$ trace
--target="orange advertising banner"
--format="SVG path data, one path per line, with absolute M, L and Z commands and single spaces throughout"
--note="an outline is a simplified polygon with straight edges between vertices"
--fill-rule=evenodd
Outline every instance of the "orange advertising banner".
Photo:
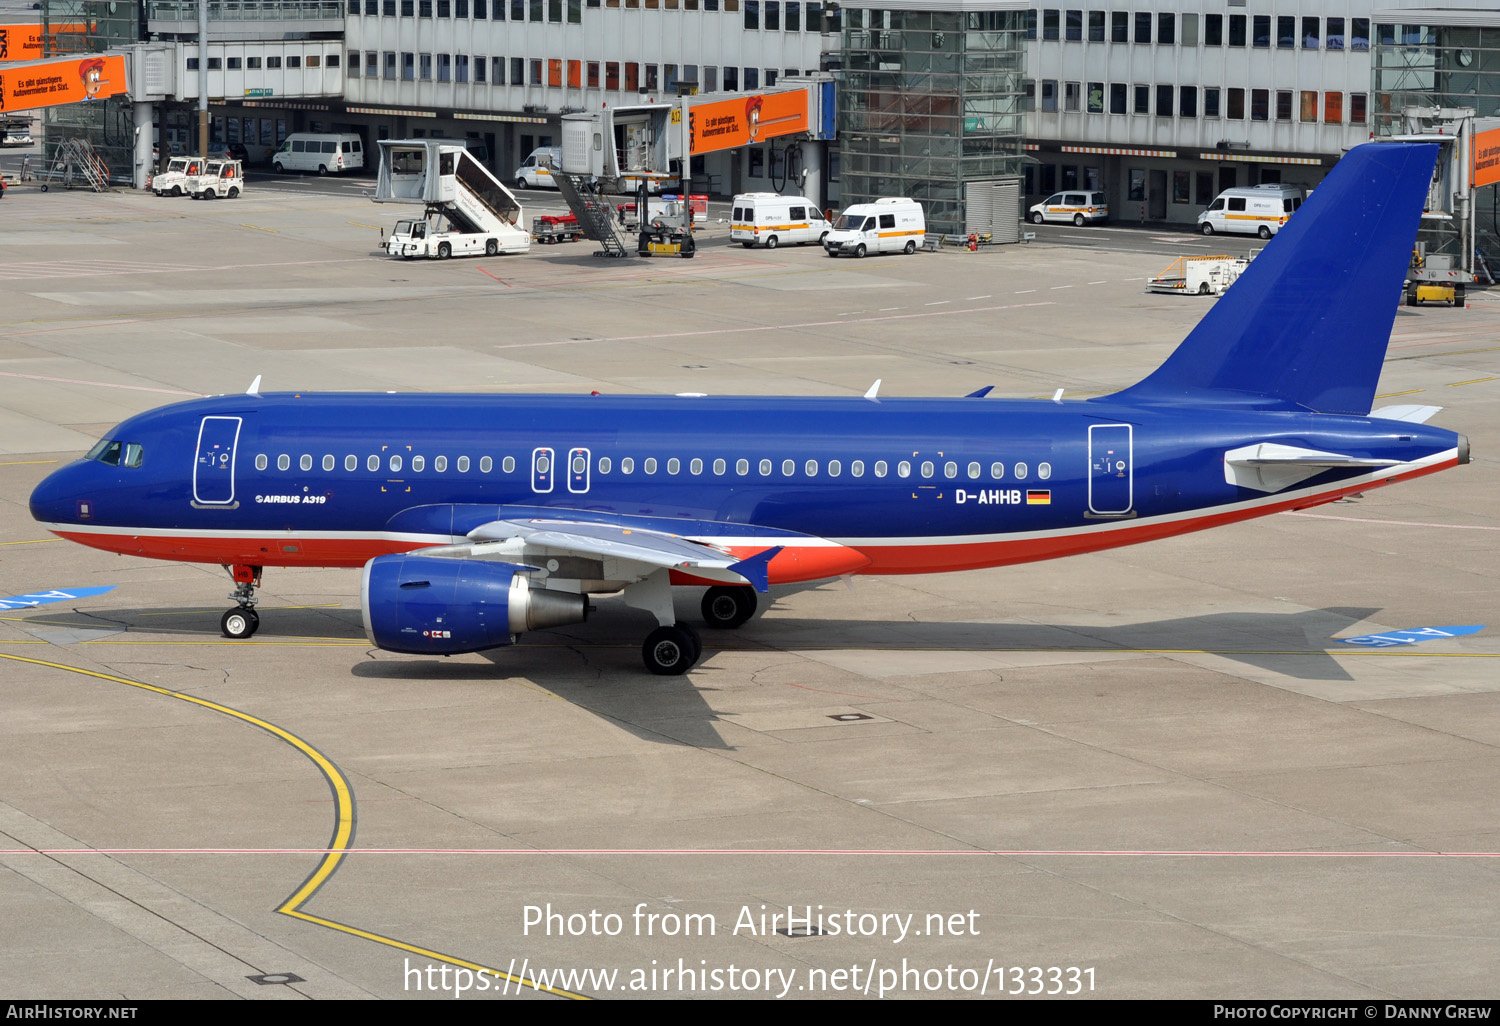
M 1472 187 L 1486 186 L 1500 182 L 1500 127 L 1474 135 L 1471 140 L 1471 148 L 1473 164 L 1472 177 Z
M 46 56 L 43 29 L 39 24 L 19 25 L 0 24 L 0 63 L 42 59 Z M 48 31 L 55 45 L 57 36 L 64 33 L 80 33 L 86 31 L 87 25 L 80 23 L 64 23 L 51 25 Z M 59 48 L 54 45 L 54 52 Z
M 697 155 L 752 144 L 774 138 L 809 131 L 809 121 L 806 89 L 780 93 L 756 94 L 711 103 L 693 104 L 689 107 L 690 129 L 690 154 Z
M 0 112 L 31 109 L 105 98 L 127 92 L 128 87 L 125 57 L 118 55 L 92 55 L 84 57 L 69 57 L 12 68 L 0 68 Z

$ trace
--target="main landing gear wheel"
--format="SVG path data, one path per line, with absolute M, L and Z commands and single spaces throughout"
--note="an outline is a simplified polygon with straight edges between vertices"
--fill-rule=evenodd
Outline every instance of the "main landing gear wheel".
M 735 629 L 748 621 L 756 611 L 757 601 L 754 589 L 748 586 L 717 586 L 708 589 L 702 600 L 701 609 L 706 626 L 715 629 Z
M 646 638 L 642 648 L 643 662 L 650 673 L 657 675 L 682 675 L 693 665 L 701 654 L 701 642 L 694 631 L 684 625 L 670 625 L 656 628 Z
M 255 633 L 259 625 L 258 615 L 252 608 L 240 607 L 226 612 L 221 619 L 221 631 L 224 637 L 236 640 L 248 639 Z

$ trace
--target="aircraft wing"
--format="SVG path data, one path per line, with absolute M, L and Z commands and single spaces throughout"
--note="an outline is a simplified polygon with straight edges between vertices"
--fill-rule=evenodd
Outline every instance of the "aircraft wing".
M 775 546 L 745 559 L 720 548 L 661 531 L 593 522 L 530 519 L 492 521 L 469 532 L 467 538 L 483 547 L 483 555 L 509 557 L 520 563 L 546 565 L 549 559 L 581 559 L 598 564 L 597 580 L 636 581 L 659 569 L 676 570 L 700 578 L 730 584 L 748 584 L 763 592 L 768 590 L 767 564 L 783 547 Z M 579 573 L 580 577 L 595 578 L 595 573 Z

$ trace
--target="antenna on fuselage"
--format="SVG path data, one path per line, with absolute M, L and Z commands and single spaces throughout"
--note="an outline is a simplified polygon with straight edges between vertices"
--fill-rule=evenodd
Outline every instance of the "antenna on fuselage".
M 874 401 L 877 401 L 878 392 L 883 379 L 877 379 L 864 395 L 864 398 Z
M 247 395 L 259 397 L 259 389 L 263 375 L 257 375 L 252 382 L 246 392 Z
M 1058 388 L 1052 397 L 1052 402 L 1061 404 L 1065 388 Z

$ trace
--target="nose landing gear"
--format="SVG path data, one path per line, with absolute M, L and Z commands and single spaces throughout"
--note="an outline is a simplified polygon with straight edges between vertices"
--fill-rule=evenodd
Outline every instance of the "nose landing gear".
M 227 611 L 220 620 L 221 632 L 225 638 L 238 640 L 252 637 L 259 625 L 259 616 L 253 608 L 257 600 L 254 595 L 255 588 L 260 584 L 263 567 L 244 565 L 226 566 L 236 584 L 235 590 L 228 597 L 237 603 L 236 608 Z

